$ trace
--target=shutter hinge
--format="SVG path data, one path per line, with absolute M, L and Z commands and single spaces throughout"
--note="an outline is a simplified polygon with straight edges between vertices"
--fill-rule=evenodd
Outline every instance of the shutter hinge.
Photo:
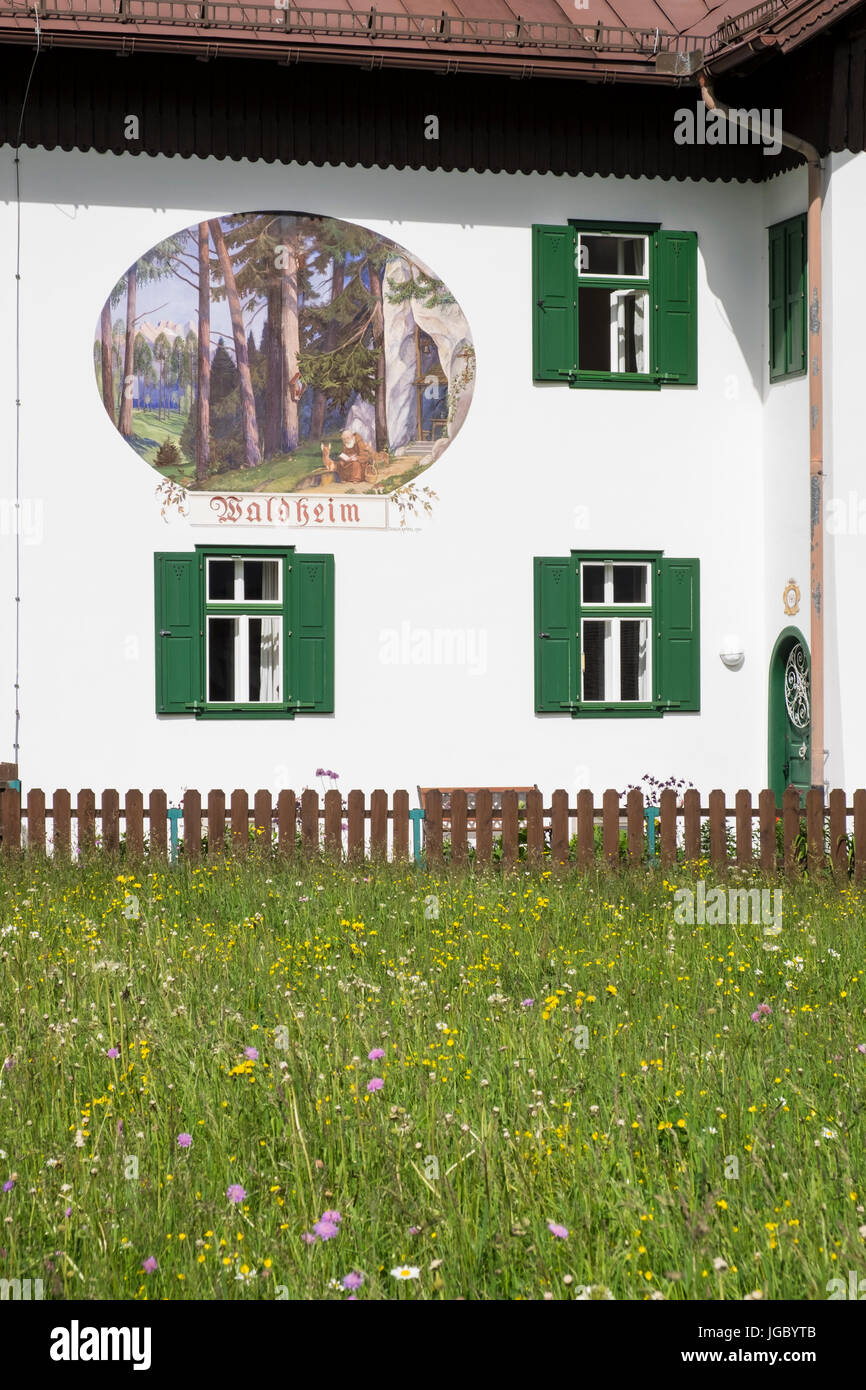
M 172 635 L 169 630 L 160 630 L 159 637 L 166 637 Z

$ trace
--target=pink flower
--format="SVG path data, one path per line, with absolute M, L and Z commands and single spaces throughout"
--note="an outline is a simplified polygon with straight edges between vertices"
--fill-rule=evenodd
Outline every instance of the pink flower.
M 382 1089 L 384 1085 L 384 1081 L 382 1078 L 374 1077 L 367 1082 L 367 1092 L 374 1092 Z
M 316 1235 L 323 1241 L 336 1237 L 339 1232 L 339 1228 L 335 1223 L 324 1220 L 320 1220 L 314 1224 L 313 1229 Z
M 383 1059 L 385 1055 L 385 1051 L 380 1048 L 373 1048 L 368 1054 L 368 1059 L 372 1061 Z
M 866 1043 L 862 1043 L 857 1046 L 857 1051 L 861 1053 L 866 1054 Z
M 184 1148 L 189 1148 L 192 1143 L 192 1136 L 187 1133 L 182 1133 L 178 1135 L 177 1142 L 179 1147 Z
M 521 1001 L 521 1007 L 526 1008 L 531 1007 L 534 1003 L 534 998 L 528 998 Z
M 242 1186 L 238 1184 L 228 1186 L 226 1194 L 229 1200 L 234 1204 L 238 1204 L 244 1200 L 247 1194 Z
M 324 1222 L 329 1222 L 333 1224 L 338 1224 L 342 1221 L 341 1213 L 336 1210 L 328 1210 L 322 1213 L 320 1220 Z
M 568 1229 L 563 1225 L 548 1221 L 548 1229 L 553 1236 L 560 1239 L 567 1239 L 569 1234 Z
M 118 1048 L 114 1047 L 108 1049 L 106 1054 L 108 1058 L 112 1059 L 116 1059 L 120 1056 L 120 1052 Z
M 258 1050 L 254 1047 L 249 1046 L 245 1048 L 245 1057 L 249 1060 L 258 1060 L 259 1056 Z
M 315 1243 L 318 1238 L 316 1235 L 309 1232 L 305 1232 L 300 1236 L 303 1242 L 309 1245 Z
M 155 1257 L 149 1256 L 143 1262 L 142 1269 L 147 1273 L 155 1272 L 158 1268 L 158 1263 Z
M 755 1022 L 760 1021 L 760 1016 L 761 1018 L 760 1012 L 757 1010 L 751 1014 L 751 1021 Z
M 343 1287 L 350 1290 L 354 1290 L 360 1287 L 364 1281 L 364 1275 L 357 1271 L 352 1271 L 343 1278 L 342 1283 Z

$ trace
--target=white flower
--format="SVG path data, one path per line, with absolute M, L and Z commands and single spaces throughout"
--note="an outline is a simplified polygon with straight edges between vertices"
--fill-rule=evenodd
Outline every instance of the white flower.
M 46 1168 L 55 1168 L 60 1165 L 61 1160 L 56 1158 L 49 1158 L 46 1162 Z
M 836 1131 L 826 1126 L 822 1128 L 821 1134 L 823 1138 L 832 1139 L 837 1137 Z
M 419 1267 L 407 1266 L 395 1267 L 390 1271 L 392 1276 L 400 1280 L 418 1279 L 420 1272 Z

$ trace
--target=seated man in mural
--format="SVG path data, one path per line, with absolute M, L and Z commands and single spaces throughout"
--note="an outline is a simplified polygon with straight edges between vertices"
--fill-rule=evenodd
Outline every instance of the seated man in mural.
M 358 483 L 365 481 L 366 467 L 373 459 L 373 451 L 370 445 L 358 434 L 345 429 L 341 434 L 343 449 L 336 461 L 341 480 L 345 482 Z

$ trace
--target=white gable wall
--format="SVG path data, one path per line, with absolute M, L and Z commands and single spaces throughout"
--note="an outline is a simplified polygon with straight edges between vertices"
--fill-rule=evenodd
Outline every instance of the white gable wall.
M 781 584 L 795 575 L 803 592 L 800 624 L 808 638 L 807 481 L 779 490 L 789 467 L 808 472 L 805 381 L 767 388 L 767 224 L 805 209 L 805 175 L 791 175 L 764 188 L 731 184 L 340 169 L 24 150 L 22 157 L 22 496 L 42 505 L 42 541 L 22 546 L 21 775 L 28 786 L 163 786 L 173 799 L 190 787 L 314 785 L 317 765 L 339 770 L 342 788 L 537 783 L 542 789 L 623 786 L 647 773 L 688 777 L 702 789 L 766 785 L 767 662 L 781 619 Z M 206 216 L 281 206 L 360 222 L 405 245 L 444 279 L 467 316 L 478 356 L 475 395 L 466 423 L 448 450 L 418 481 L 439 494 L 432 518 L 413 534 L 231 530 L 238 544 L 286 542 L 336 554 L 336 714 L 283 721 L 198 721 L 154 714 L 153 552 L 228 540 L 224 528 L 162 522 L 153 492 L 159 477 L 135 459 L 105 416 L 94 380 L 91 343 L 101 303 L 128 265 L 161 238 Z M 576 218 L 661 222 L 665 228 L 697 230 L 699 244 L 699 386 L 648 392 L 537 387 L 531 380 L 530 225 Z M 701 560 L 701 714 L 648 719 L 570 719 L 533 713 L 532 558 L 577 548 L 656 548 Z M 446 631 L 470 656 L 465 665 L 382 664 L 385 632 Z M 1 755 L 11 757 L 12 545 L 5 535 L 0 563 Z M 8 384 L 16 369 L 7 275 L 1 288 L 0 372 Z M 12 155 L 0 151 L 0 239 L 13 245 Z M 741 671 L 728 671 L 717 655 L 728 632 L 739 635 L 747 657 Z M 834 422 L 862 441 L 862 387 L 855 386 L 856 408 Z M 13 495 L 13 452 L 3 450 L 0 496 Z M 853 260 L 857 223 L 832 251 Z M 856 309 L 852 296 L 833 331 L 849 334 Z M 0 423 L 8 441 L 14 421 L 6 391 Z

